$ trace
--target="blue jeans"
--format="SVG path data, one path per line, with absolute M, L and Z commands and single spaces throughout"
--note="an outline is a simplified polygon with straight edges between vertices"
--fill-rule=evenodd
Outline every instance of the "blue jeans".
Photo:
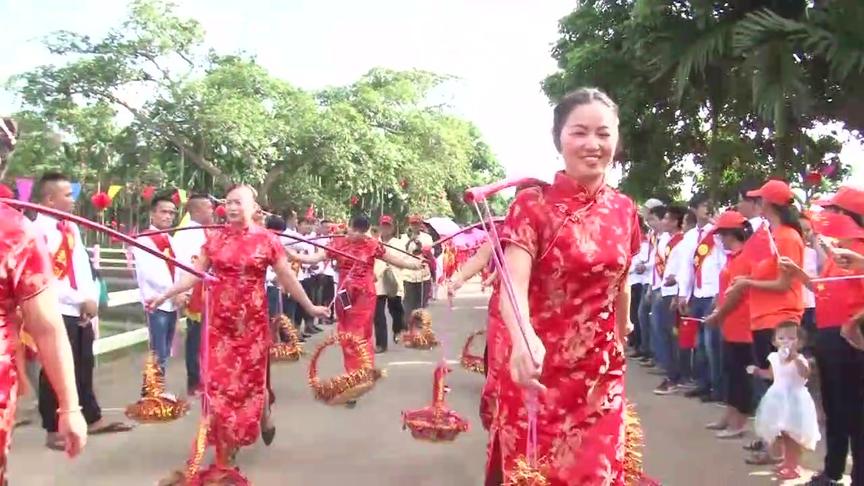
M 201 323 L 190 318 L 187 318 L 187 331 L 185 345 L 185 360 L 187 372 L 187 389 L 193 390 L 201 385 L 200 376 L 200 364 L 199 360 L 201 341 Z
M 678 346 L 674 334 L 676 322 L 676 314 L 669 308 L 676 296 L 661 296 L 660 291 L 656 291 L 653 296 L 652 309 L 652 326 L 654 330 L 652 337 L 652 344 L 654 348 L 655 360 L 667 373 L 667 378 L 671 381 L 677 383 L 680 378 L 680 367 Z
M 156 355 L 158 366 L 164 375 L 167 360 L 171 352 L 171 348 L 176 327 L 177 315 L 175 311 L 168 312 L 157 309 L 148 315 L 148 321 L 150 348 Z
M 638 321 L 640 329 L 640 335 L 641 339 L 638 351 L 645 356 L 653 356 L 653 349 L 651 344 L 652 338 L 651 314 L 652 296 L 651 285 L 643 285 L 643 292 L 638 311 Z
M 695 360 L 695 374 L 700 388 L 704 390 L 710 390 L 712 398 L 721 399 L 723 389 L 722 334 L 719 326 L 706 326 L 700 323 Z M 689 301 L 689 315 L 695 318 L 702 319 L 712 312 L 714 305 L 714 298 L 694 298 Z

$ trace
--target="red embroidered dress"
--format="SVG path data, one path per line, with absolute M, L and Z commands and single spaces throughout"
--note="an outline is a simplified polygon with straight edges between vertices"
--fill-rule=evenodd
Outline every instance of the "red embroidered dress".
M 18 341 L 18 326 L 16 322 L 16 309 L 18 305 L 42 292 L 50 283 L 53 273 L 53 268 L 42 238 L 37 236 L 30 222 L 20 213 L 6 205 L 0 203 L 0 456 L 0 482 L 2 479 L 13 428 L 18 389 L 18 378 L 16 364 L 16 348 Z
M 385 249 L 381 241 L 368 237 L 354 239 L 350 237 L 334 238 L 328 247 L 356 257 L 359 261 L 347 258 L 334 252 L 328 252 L 328 257 L 336 260 L 340 276 L 339 291 L 347 291 L 351 307 L 345 311 L 338 298 L 336 302 L 337 328 L 339 332 L 347 332 L 366 340 L 369 357 L 374 362 L 373 318 L 377 299 L 374 276 L 374 262 L 385 254 Z M 360 368 L 359 358 L 354 350 L 343 345 L 345 371 L 350 372 Z
M 218 280 L 212 284 L 210 317 L 207 327 L 209 344 L 208 383 L 212 417 L 208 443 L 230 448 L 254 444 L 259 434 L 259 425 L 266 395 L 265 382 L 269 349 L 271 341 L 265 295 L 265 275 L 267 267 L 275 265 L 279 259 L 285 257 L 285 252 L 277 237 L 265 229 L 256 225 L 239 230 L 229 227 L 214 231 L 202 248 L 202 253 L 209 261 L 211 271 Z
M 510 209 L 502 236 L 505 244 L 517 245 L 529 253 L 533 260 L 528 292 L 532 325 L 547 349 L 541 381 L 549 390 L 540 400 L 538 423 L 538 457 L 548 460 L 547 476 L 552 486 L 597 485 L 624 485 L 624 387 L 625 359 L 622 346 L 616 338 L 615 299 L 625 284 L 631 257 L 638 252 L 641 238 L 635 205 L 629 198 L 604 185 L 594 195 L 560 171 L 551 186 L 520 191 Z M 527 414 L 521 388 L 513 382 L 505 367 L 498 377 L 498 409 L 490 434 L 490 471 L 503 465 L 505 484 L 514 466 L 515 459 L 526 452 Z M 504 363 L 510 363 L 508 350 Z

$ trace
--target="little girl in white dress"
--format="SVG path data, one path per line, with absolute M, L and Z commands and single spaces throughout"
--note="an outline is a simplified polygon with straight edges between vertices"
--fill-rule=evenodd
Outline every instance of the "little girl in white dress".
M 815 404 L 805 385 L 810 374 L 809 362 L 799 353 L 802 343 L 799 337 L 800 328 L 796 322 L 783 322 L 775 329 L 774 344 L 778 351 L 770 354 L 768 358 L 771 368 L 767 370 L 759 369 L 754 366 L 747 367 L 749 372 L 774 381 L 762 399 L 757 410 L 755 428 L 757 435 L 767 443 L 783 447 L 783 462 L 777 467 L 777 478 L 784 480 L 799 478 L 799 462 L 802 449 L 814 450 L 817 443 L 821 439 Z

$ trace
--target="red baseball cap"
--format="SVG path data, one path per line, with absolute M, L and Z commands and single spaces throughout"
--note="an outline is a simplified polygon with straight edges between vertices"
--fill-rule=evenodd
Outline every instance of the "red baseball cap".
M 760 198 L 772 204 L 783 206 L 789 205 L 794 198 L 794 194 L 788 184 L 779 180 L 769 180 L 760 188 L 756 190 L 747 192 L 747 197 Z
M 817 200 L 813 204 L 821 206 L 835 206 L 850 212 L 864 216 L 864 190 L 859 189 L 848 186 L 841 186 L 832 198 Z
M 831 238 L 840 239 L 864 239 L 864 229 L 860 226 L 851 218 L 845 214 L 834 213 L 829 211 L 823 211 L 810 217 L 815 233 Z
M 745 223 L 748 221 L 743 215 L 736 211 L 730 210 L 722 213 L 718 216 L 714 224 L 716 230 L 725 229 L 737 229 L 744 228 Z
M 388 215 L 382 215 L 379 220 L 379 225 L 391 225 L 393 224 L 393 220 L 392 216 Z

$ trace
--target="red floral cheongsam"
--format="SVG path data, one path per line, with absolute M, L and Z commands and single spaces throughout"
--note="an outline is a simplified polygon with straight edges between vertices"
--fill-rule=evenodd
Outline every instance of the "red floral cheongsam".
M 616 486 L 624 484 L 624 389 L 625 359 L 622 346 L 616 336 L 615 300 L 624 285 L 632 256 L 638 252 L 641 239 L 636 208 L 631 199 L 604 185 L 594 195 L 560 171 L 551 186 L 522 190 L 510 208 L 502 238 L 505 244 L 516 245 L 532 255 L 533 261 L 528 293 L 532 325 L 547 350 L 540 380 L 549 390 L 540 400 L 537 421 L 538 446 L 537 455 L 547 465 L 543 469 L 552 486 Z M 505 484 L 518 457 L 526 453 L 527 415 L 522 389 L 513 382 L 508 371 L 498 375 L 498 409 L 489 437 L 490 471 L 503 467 Z
M 2 476 L 13 428 L 18 385 L 18 378 L 16 366 L 16 348 L 18 341 L 18 326 L 16 322 L 16 309 L 18 305 L 42 292 L 49 284 L 53 276 L 53 268 L 48 258 L 43 239 L 37 236 L 29 221 L 19 212 L 4 204 L 0 204 L 0 455 L 0 481 Z
M 339 292 L 346 291 L 351 305 L 346 311 L 337 297 L 336 303 L 337 327 L 339 332 L 350 333 L 366 341 L 369 358 L 374 362 L 374 355 L 373 319 L 377 298 L 375 286 L 374 268 L 375 260 L 383 256 L 385 252 L 383 244 L 378 240 L 365 236 L 358 239 L 350 237 L 334 238 L 328 247 L 356 257 L 360 261 L 347 258 L 334 252 L 328 252 L 328 257 L 336 260 L 340 276 Z M 351 347 L 343 345 L 344 365 L 347 373 L 360 368 L 359 357 Z
M 211 408 L 211 423 L 209 443 L 221 447 L 239 447 L 253 444 L 259 435 L 259 422 L 264 408 L 266 375 L 269 349 L 271 343 L 265 294 L 265 275 L 267 267 L 275 265 L 280 258 L 285 258 L 285 252 L 277 237 L 262 227 L 252 226 L 240 230 L 230 227 L 211 232 L 201 252 L 209 261 L 211 271 L 218 280 L 211 285 L 210 318 L 207 322 L 208 355 L 208 391 Z
M 483 427 L 488 430 L 491 426 L 497 407 L 498 377 L 500 373 L 505 372 L 502 368 L 507 366 L 505 359 L 510 347 L 510 338 L 509 333 L 502 319 L 500 309 L 500 280 L 496 279 L 492 285 L 493 289 L 488 306 L 488 318 L 486 335 L 487 344 L 486 380 L 481 394 L 480 415 Z

